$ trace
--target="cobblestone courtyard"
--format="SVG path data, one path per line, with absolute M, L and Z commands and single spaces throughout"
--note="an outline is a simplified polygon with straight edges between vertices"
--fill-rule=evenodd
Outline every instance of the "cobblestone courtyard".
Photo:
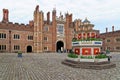
M 65 59 L 66 55 L 65 53 L 60 54 L 54 53 L 47 53 L 37 54 L 32 53 L 28 54 L 23 54 L 23 57 L 18 59 L 17 54 L 13 53 L 10 54 L 6 53 L 0 53 L 0 80 L 120 80 L 120 54 L 118 53 L 114 53 L 114 56 L 112 53 L 113 59 L 112 57 L 112 62 L 116 63 L 116 68 L 101 70 L 82 69 L 78 68 L 72 68 L 65 65 L 61 64 L 61 61 Z

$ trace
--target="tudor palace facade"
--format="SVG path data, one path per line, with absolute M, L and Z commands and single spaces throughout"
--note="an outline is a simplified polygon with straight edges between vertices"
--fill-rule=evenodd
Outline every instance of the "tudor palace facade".
M 62 51 L 63 50 L 70 50 L 72 48 L 71 44 L 73 36 L 74 36 L 73 31 L 74 33 L 74 29 L 72 25 L 73 24 L 72 19 L 72 14 L 66 13 L 64 18 L 60 13 L 60 15 L 58 18 L 56 15 L 56 11 L 57 10 L 53 9 L 52 14 L 52 21 L 50 21 L 50 12 L 47 13 L 47 20 L 44 20 L 44 13 L 41 11 L 39 11 L 39 6 L 36 6 L 34 13 L 34 20 L 28 22 L 30 23 L 26 25 L 24 24 L 15 23 L 9 22 L 9 13 L 8 9 L 3 9 L 3 18 L 1 22 L 0 23 L 0 52 L 16 52 L 20 51 L 25 52 L 33 52 L 37 53 L 44 52 L 57 52 L 58 50 Z
M 89 37 L 95 37 L 99 36 L 99 30 L 95 30 L 93 29 L 94 25 L 90 23 L 90 22 L 87 18 L 83 21 L 79 19 L 77 19 L 73 21 L 72 18 L 72 14 L 66 13 L 64 17 L 60 12 L 60 14 L 58 18 L 56 14 L 56 9 L 53 9 L 52 12 L 52 22 L 50 16 L 50 12 L 47 13 L 47 20 L 44 20 L 44 14 L 43 12 L 39 10 L 39 6 L 37 5 L 33 14 L 33 20 L 29 21 L 29 24 L 25 25 L 25 24 L 14 23 L 9 21 L 9 10 L 7 9 L 3 9 L 3 18 L 1 22 L 0 23 L 0 52 L 7 52 L 11 53 L 21 51 L 25 53 L 32 52 L 36 53 L 47 52 L 53 52 L 64 51 L 64 50 L 68 51 L 72 49 L 72 39 L 77 38 L 77 39 Z M 105 42 L 104 37 L 110 36 L 109 35 L 108 33 L 107 33 L 100 34 L 100 36 Z M 109 49 L 109 46 L 105 44 L 103 44 L 103 51 L 107 46 Z M 117 45 L 116 49 L 119 49 L 120 47 L 118 46 Z M 118 32 L 114 32 L 115 34 L 117 37 L 118 35 L 116 35 Z M 111 35 L 112 38 L 112 33 L 110 33 Z M 118 39 L 117 39 L 118 41 L 120 40 Z M 109 39 L 111 39 L 110 37 Z
M 112 27 L 112 31 L 108 31 L 108 28 L 106 28 L 106 32 L 105 33 L 101 33 L 100 36 L 101 40 L 102 38 L 103 43 L 102 47 L 102 51 L 104 51 L 108 49 L 109 50 L 112 52 L 120 52 L 120 30 L 116 30 L 115 32 L 114 27 L 113 25 Z

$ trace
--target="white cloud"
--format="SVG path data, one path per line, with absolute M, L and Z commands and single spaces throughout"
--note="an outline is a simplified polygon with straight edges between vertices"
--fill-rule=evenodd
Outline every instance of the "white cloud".
M 113 25 L 120 26 L 119 24 L 120 22 L 119 15 L 120 11 L 119 6 L 120 8 L 120 1 L 118 0 L 63 0 L 65 1 L 61 0 L 0 0 L 1 6 L 0 4 L 0 8 L 1 12 L 0 17 L 2 20 L 2 9 L 4 8 L 8 8 L 10 12 L 10 21 L 17 22 L 28 23 L 29 20 L 33 19 L 33 12 L 35 8 L 35 7 L 38 3 L 41 11 L 42 10 L 44 13 L 46 18 L 46 14 L 48 11 L 52 12 L 53 8 L 56 7 L 57 11 L 57 16 L 61 11 L 63 15 L 64 14 L 67 12 L 67 11 L 73 14 L 73 19 L 79 18 L 83 20 L 84 20 L 85 17 L 88 17 L 90 21 L 96 24 L 95 28 L 102 30 L 105 29 L 106 26 L 111 27 L 111 25 Z M 101 25 L 102 27 L 102 28 L 100 27 Z
M 2 20 L 2 9 L 4 8 L 9 9 L 9 21 L 16 22 L 24 23 L 28 23 L 29 21 L 29 20 L 33 19 L 33 12 L 35 8 L 35 7 L 37 4 L 37 2 L 32 0 L 0 0 L 0 2 L 2 5 L 0 7 L 0 12 L 1 10 L 0 14 L 1 12 L 0 17 Z

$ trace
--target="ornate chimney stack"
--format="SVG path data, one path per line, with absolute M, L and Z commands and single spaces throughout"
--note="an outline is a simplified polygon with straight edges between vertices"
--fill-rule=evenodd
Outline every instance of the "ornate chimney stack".
M 106 33 L 108 33 L 108 28 L 106 28 Z
M 52 21 L 55 21 L 56 19 L 56 8 L 54 8 L 52 12 Z
M 34 22 L 33 21 L 29 21 L 29 26 L 34 26 Z
M 114 32 L 114 26 L 112 26 L 112 32 Z
M 37 5 L 35 11 L 39 11 L 39 5 Z
M 50 22 L 50 12 L 48 12 L 47 15 L 47 24 L 51 23 Z
M 71 24 L 72 20 L 72 14 L 70 14 L 69 17 L 69 21 Z
M 9 13 L 8 9 L 3 9 L 3 18 L 2 22 L 8 22 L 9 21 L 8 18 Z

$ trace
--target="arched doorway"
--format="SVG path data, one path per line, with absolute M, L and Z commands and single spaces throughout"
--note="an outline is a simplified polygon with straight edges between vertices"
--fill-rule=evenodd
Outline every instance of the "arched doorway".
M 32 46 L 27 46 L 27 52 L 32 52 Z
M 64 47 L 64 43 L 62 41 L 58 41 L 56 44 L 56 49 L 57 53 L 59 50 L 62 51 L 63 51 Z

